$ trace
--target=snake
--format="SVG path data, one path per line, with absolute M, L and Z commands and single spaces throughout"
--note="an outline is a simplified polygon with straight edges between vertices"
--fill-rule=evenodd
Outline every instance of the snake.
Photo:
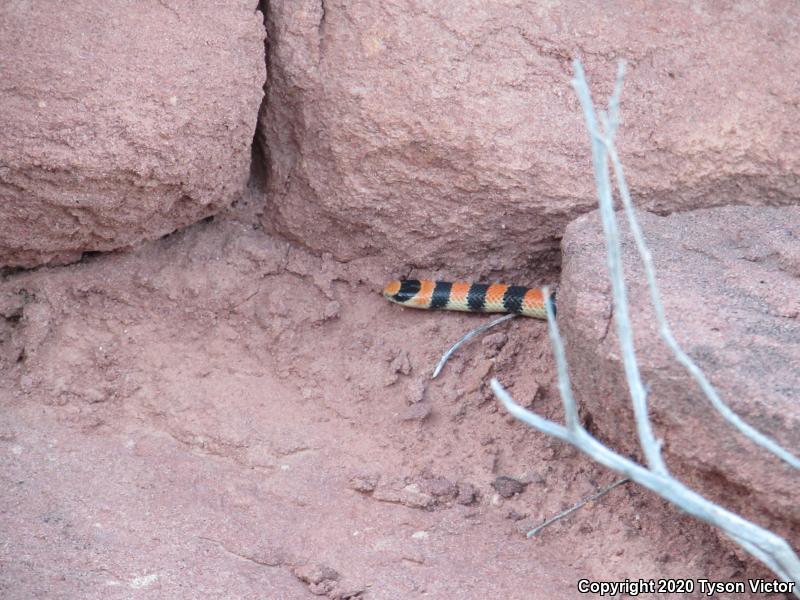
M 383 296 L 390 301 L 406 307 L 430 310 L 446 310 L 487 313 L 509 313 L 546 320 L 545 293 L 541 288 L 536 288 L 498 283 L 487 284 L 483 283 L 451 282 L 427 280 L 407 279 L 390 281 L 383 289 Z M 551 304 L 555 315 L 555 294 L 550 292 Z

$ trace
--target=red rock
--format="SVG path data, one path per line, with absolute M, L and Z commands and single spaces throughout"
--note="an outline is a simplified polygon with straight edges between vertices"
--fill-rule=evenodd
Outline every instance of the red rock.
M 432 414 L 432 408 L 429 402 L 418 402 L 407 407 L 400 413 L 400 420 L 405 421 L 424 421 Z
M 460 482 L 458 485 L 458 494 L 456 500 L 460 505 L 470 505 L 477 499 L 478 492 L 474 485 L 466 482 Z
M 527 484 L 508 476 L 497 476 L 491 486 L 504 498 L 510 498 L 517 494 L 521 494 L 525 489 Z
M 423 480 L 421 486 L 423 491 L 439 499 L 450 499 L 456 497 L 458 494 L 458 488 L 456 484 L 444 477 L 439 476 L 426 479 Z
M 353 476 L 350 481 L 350 487 L 354 490 L 363 493 L 370 493 L 375 490 L 380 479 L 380 475 L 374 474 L 360 474 Z
M 576 0 L 543 6 L 537 3 L 470 3 L 447 1 L 402 8 L 374 0 L 352 6 L 315 0 L 274 0 L 268 12 L 270 87 L 259 130 L 271 175 L 264 224 L 312 248 L 348 260 L 369 255 L 390 257 L 395 269 L 446 270 L 449 277 L 495 276 L 502 269 L 538 282 L 538 276 L 557 262 L 558 241 L 568 222 L 596 206 L 588 139 L 575 95 L 570 86 L 572 57 L 582 57 L 597 99 L 606 98 L 612 89 L 617 56 L 630 62 L 624 93 L 621 153 L 634 191 L 644 206 L 663 212 L 732 203 L 794 204 L 800 192 L 795 175 L 800 166 L 795 140 L 800 138 L 800 122 L 796 117 L 800 44 L 793 23 L 800 19 L 800 4 L 780 0 L 767 11 L 752 2 L 692 8 L 677 3 L 666 7 L 641 1 L 614 6 Z
M 724 207 L 662 217 L 640 212 L 640 218 L 655 264 L 667 316 L 677 340 L 704 371 L 724 401 L 748 423 L 796 454 L 800 451 L 800 405 L 796 399 L 800 383 L 800 319 L 800 282 L 794 274 L 800 238 L 800 207 L 773 208 Z M 795 470 L 750 442 L 724 422 L 686 372 L 675 361 L 659 337 L 633 242 L 625 237 L 623 248 L 637 355 L 644 383 L 649 389 L 649 405 L 657 436 L 664 439 L 664 455 L 673 473 L 723 505 L 783 532 L 800 524 L 800 478 Z M 577 220 L 567 228 L 563 245 L 564 256 L 558 320 L 567 344 L 572 382 L 584 415 L 592 420 L 594 430 L 615 449 L 627 453 L 638 448 L 627 389 L 623 376 L 615 326 L 610 320 L 610 292 L 605 270 L 606 257 L 600 224 L 595 212 Z
M 163 235 L 215 213 L 239 197 L 249 175 L 251 144 L 264 81 L 263 25 L 251 2 L 228 3 L 223 7 L 180 1 L 168 5 L 80 0 L 55 9 L 46 2 L 10 2 L 0 6 L 0 70 L 3 80 L 0 102 L 0 265 L 30 267 L 45 263 L 74 261 L 85 251 L 113 250 Z

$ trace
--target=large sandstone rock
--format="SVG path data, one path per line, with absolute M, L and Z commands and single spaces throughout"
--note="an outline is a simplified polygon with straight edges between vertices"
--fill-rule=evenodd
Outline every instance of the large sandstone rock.
M 595 205 L 587 136 L 570 82 L 572 57 L 582 57 L 598 98 L 608 98 L 619 57 L 630 61 L 624 98 L 621 148 L 636 198 L 659 212 L 731 203 L 791 203 L 800 194 L 797 104 L 800 93 L 800 40 L 793 25 L 800 17 L 800 4 L 788 1 L 773 3 L 768 12 L 755 2 L 736 3 L 735 8 L 686 2 L 656 5 L 645 1 L 608 3 L 570 1 L 558 3 L 483 2 L 387 3 L 371 0 L 353 4 L 318 0 L 272 0 L 267 11 L 270 77 L 267 106 L 261 116 L 261 130 L 271 172 L 270 202 L 263 222 L 315 248 L 346 260 L 370 254 L 393 256 L 396 264 L 471 276 L 535 266 L 542 257 L 553 256 L 566 223 Z
M 725 207 L 663 217 L 639 213 L 654 260 L 668 318 L 677 340 L 705 372 L 723 400 L 748 423 L 772 437 L 797 456 L 800 450 L 800 207 Z M 632 240 L 626 238 L 623 247 L 636 348 L 644 382 L 649 388 L 649 403 L 656 432 L 665 441 L 665 456 L 672 471 L 719 502 L 800 540 L 800 473 L 741 436 L 718 415 L 686 372 L 678 365 L 658 336 L 644 278 Z M 577 219 L 567 228 L 563 242 L 563 275 L 559 296 L 559 323 L 566 340 L 572 381 L 584 415 L 598 435 L 618 450 L 635 453 L 638 447 L 612 314 L 603 235 L 596 212 Z
M 263 55 L 263 23 L 252 2 L 239 1 L 215 6 L 191 2 L 134 3 L 118 1 L 83 0 L 57 5 L 41 1 L 0 3 L 0 266 L 27 266 L 73 260 L 85 251 L 110 250 L 162 235 L 215 212 L 234 201 L 249 175 L 250 150 L 265 74 Z

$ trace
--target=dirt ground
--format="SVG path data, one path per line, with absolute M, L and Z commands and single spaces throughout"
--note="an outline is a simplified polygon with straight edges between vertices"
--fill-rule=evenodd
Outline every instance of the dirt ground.
M 75 265 L 8 274 L 0 286 L 2 369 L 0 410 L 0 596 L 7 599 L 236 598 L 578 598 L 577 581 L 676 577 L 721 580 L 769 577 L 768 572 L 721 543 L 714 534 L 630 483 L 527 540 L 524 532 L 616 478 L 570 448 L 526 428 L 503 412 L 488 390 L 488 379 L 495 375 L 523 402 L 548 418 L 561 418 L 544 323 L 520 318 L 463 347 L 435 382 L 429 376 L 442 351 L 485 316 L 408 310 L 386 302 L 378 293 L 389 272 L 376 262 L 339 263 L 267 235 L 258 227 L 259 200 L 243 198 L 230 212 L 129 252 L 88 256 Z

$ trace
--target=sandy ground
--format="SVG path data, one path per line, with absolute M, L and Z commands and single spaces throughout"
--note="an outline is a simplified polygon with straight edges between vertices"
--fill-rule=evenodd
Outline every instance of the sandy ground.
M 528 540 L 525 531 L 616 478 L 566 446 L 534 432 L 505 415 L 486 388 L 491 375 L 506 383 L 518 399 L 547 417 L 561 417 L 544 323 L 519 318 L 463 348 L 435 382 L 429 376 L 442 350 L 486 316 L 415 311 L 388 304 L 378 293 L 388 271 L 372 262 L 339 264 L 268 236 L 258 227 L 257 202 L 246 198 L 230 212 L 129 252 L 91 256 L 76 265 L 9 274 L 0 286 L 4 312 L 0 433 L 0 593 L 3 598 L 275 598 L 578 598 L 578 579 L 613 580 L 672 577 L 726 580 L 769 575 L 719 542 L 714 534 L 629 483 Z

